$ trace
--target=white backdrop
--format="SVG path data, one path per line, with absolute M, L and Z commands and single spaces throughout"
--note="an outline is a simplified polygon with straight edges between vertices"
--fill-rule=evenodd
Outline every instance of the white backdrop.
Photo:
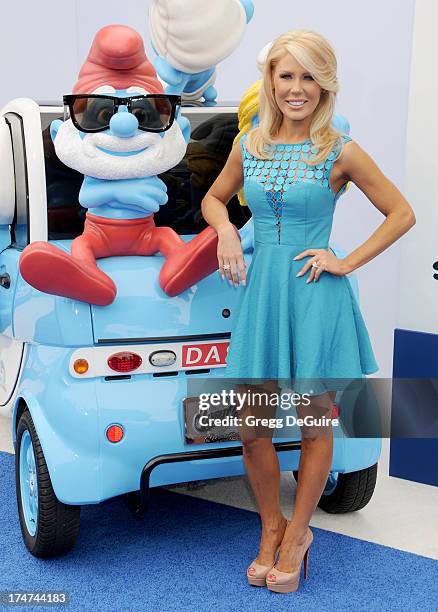
M 407 115 L 409 94 L 411 45 L 415 0 L 314 0 L 310 3 L 291 0 L 254 0 L 255 12 L 242 45 L 219 68 L 217 84 L 221 100 L 237 100 L 243 92 L 258 76 L 255 61 L 256 54 L 264 44 L 287 29 L 306 27 L 321 32 L 332 42 L 338 54 L 341 91 L 338 110 L 349 118 L 353 136 L 364 149 L 368 151 L 394 183 L 403 190 L 404 184 Z M 147 0 L 64 0 L 20 1 L 3 5 L 0 27 L 0 48 L 2 85 L 0 89 L 0 105 L 16 96 L 28 96 L 40 100 L 60 100 L 62 95 L 70 91 L 95 33 L 100 27 L 113 23 L 124 23 L 135 28 L 147 39 Z M 397 307 L 399 248 L 398 244 L 358 271 L 362 307 L 380 367 L 379 376 L 390 376 L 392 371 L 392 339 Z M 384 218 L 356 188 L 352 187 L 339 203 L 332 240 L 348 251 L 364 241 Z
M 433 276 L 435 272 L 432 266 L 438 259 L 438 185 L 436 179 L 438 175 L 438 158 L 431 151 L 429 143 L 436 142 L 435 133 L 438 138 L 438 123 L 436 119 L 438 95 L 438 82 L 431 70 L 431 63 L 436 59 L 438 48 L 436 33 L 436 25 L 438 21 L 438 5 L 436 0 L 423 0 L 417 4 L 414 36 L 410 104 L 408 121 L 407 146 L 406 193 L 417 214 L 417 224 L 407 236 L 401 248 L 401 270 L 398 312 L 398 327 L 421 332 L 438 334 L 438 282 Z M 437 360 L 437 355 L 430 355 L 431 359 Z

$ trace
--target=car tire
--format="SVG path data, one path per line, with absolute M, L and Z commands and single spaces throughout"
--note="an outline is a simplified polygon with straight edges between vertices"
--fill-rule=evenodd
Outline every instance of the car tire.
M 329 513 L 345 513 L 357 511 L 365 507 L 370 500 L 374 492 L 377 475 L 377 463 L 372 466 L 358 471 L 347 473 L 331 473 L 323 493 L 318 503 L 320 508 Z M 295 479 L 298 483 L 299 471 L 293 471 Z
M 17 501 L 20 525 L 25 545 L 33 556 L 43 558 L 58 556 L 66 553 L 71 550 L 75 543 L 80 524 L 80 506 L 67 505 L 59 501 L 55 495 L 41 445 L 30 413 L 27 409 L 21 416 L 17 429 L 15 463 L 16 489 Z

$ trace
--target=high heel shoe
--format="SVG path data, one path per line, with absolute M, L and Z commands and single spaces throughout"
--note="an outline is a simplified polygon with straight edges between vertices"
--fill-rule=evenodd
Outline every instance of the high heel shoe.
M 280 593 L 287 593 L 296 591 L 298 589 L 301 569 L 301 561 L 298 569 L 290 573 L 280 571 L 274 566 L 266 576 L 266 585 L 269 590 Z M 303 559 L 304 571 L 304 578 L 308 579 L 308 559 L 310 547 L 313 541 L 313 533 L 308 529 L 305 547 L 305 551 Z
M 250 585 L 257 586 L 266 586 L 266 577 L 272 568 L 272 565 L 268 566 L 259 564 L 254 560 L 247 569 L 247 578 Z M 278 556 L 281 544 L 281 539 L 274 556 L 274 565 L 279 557 Z M 286 521 L 282 537 L 283 538 L 289 522 L 286 518 Z
M 266 586 L 266 576 L 269 574 L 273 567 L 272 565 L 267 566 L 265 565 L 259 564 L 254 561 L 250 565 L 247 570 L 247 578 L 250 585 L 263 587 Z M 277 561 L 278 555 L 280 549 L 279 545 L 275 554 L 274 563 Z

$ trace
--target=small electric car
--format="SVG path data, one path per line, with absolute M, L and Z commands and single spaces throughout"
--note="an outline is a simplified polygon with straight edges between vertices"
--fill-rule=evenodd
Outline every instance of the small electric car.
M 144 511 L 150 487 L 240 475 L 244 473 L 241 442 L 234 437 L 207 436 L 196 424 L 186 385 L 198 377 L 223 377 L 228 342 L 239 291 L 214 273 L 172 299 L 161 290 L 157 280 L 163 257 L 116 257 L 99 260 L 99 265 L 117 283 L 117 299 L 109 306 L 101 307 L 36 291 L 21 278 L 18 266 L 21 250 L 35 240 L 49 241 L 68 251 L 71 240 L 82 231 L 86 211 L 77 202 L 83 176 L 62 165 L 55 155 L 48 128 L 51 121 L 63 115 L 61 106 L 40 105 L 29 99 L 12 100 L 1 112 L 0 123 L 0 376 L 0 412 L 11 415 L 16 455 L 16 479 L 18 510 L 24 541 L 32 555 L 44 557 L 67 553 L 74 544 L 79 528 L 81 505 L 94 504 L 125 494 L 138 515 Z M 200 201 L 224 164 L 237 131 L 236 105 L 207 107 L 193 105 L 182 110 L 192 125 L 192 138 L 183 162 L 161 178 L 167 183 L 169 201 L 155 216 L 156 225 L 170 226 L 187 240 L 206 226 L 200 211 Z M 319 506 L 330 513 L 353 512 L 366 506 L 374 491 L 381 439 L 353 438 L 342 434 L 335 437 L 332 470 Z M 299 429 L 290 439 L 274 439 L 282 470 L 297 473 L 300 453 Z M 238 228 L 244 225 L 251 213 L 235 199 L 229 203 L 230 218 Z M 249 248 L 245 258 L 249 265 L 252 256 Z

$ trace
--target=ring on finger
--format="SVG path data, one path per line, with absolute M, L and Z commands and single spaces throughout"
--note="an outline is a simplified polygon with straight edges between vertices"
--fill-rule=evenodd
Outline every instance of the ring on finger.
M 222 266 L 224 270 L 228 270 L 232 267 L 228 264 L 225 264 Z
M 316 261 L 312 263 L 312 267 L 315 268 L 320 268 L 320 266 Z

